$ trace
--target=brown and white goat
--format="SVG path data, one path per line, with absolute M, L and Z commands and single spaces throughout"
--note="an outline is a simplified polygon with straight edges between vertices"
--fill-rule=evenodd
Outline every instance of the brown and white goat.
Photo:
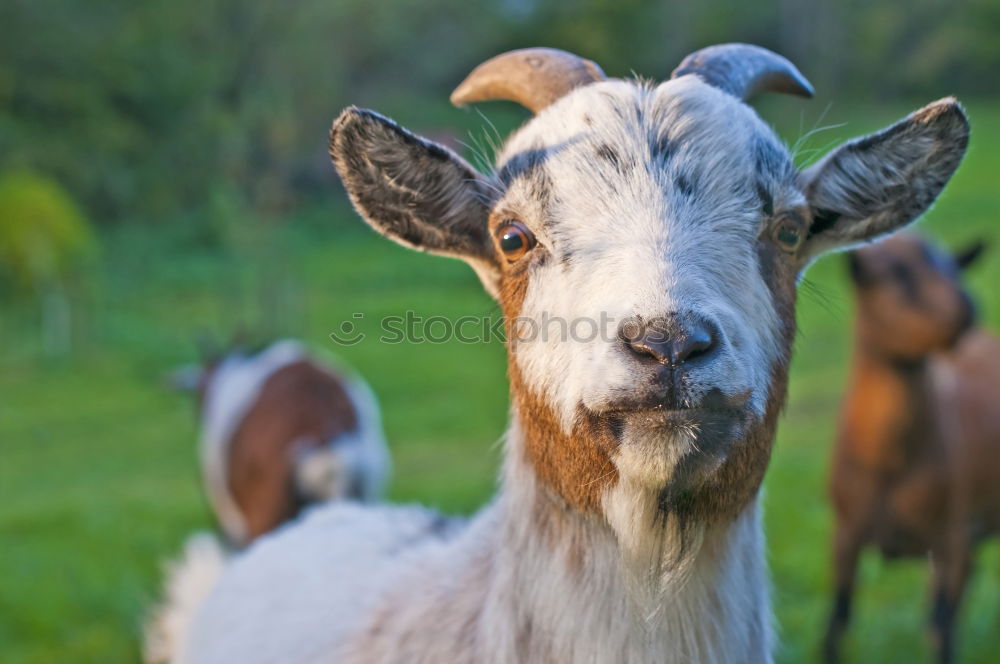
M 376 403 L 368 386 L 356 376 L 347 377 L 314 361 L 297 342 L 285 340 L 253 353 L 237 349 L 207 362 L 197 382 L 201 419 L 200 459 L 206 493 L 222 529 L 231 545 L 241 547 L 296 516 L 303 507 L 335 498 L 372 501 L 380 494 L 389 462 Z
M 493 175 L 481 175 L 449 150 L 414 135 L 375 112 L 350 107 L 333 123 L 330 152 L 357 210 L 378 232 L 412 248 L 467 260 L 507 317 L 512 406 L 499 496 L 465 525 L 420 508 L 332 505 L 258 543 L 229 566 L 197 615 L 177 662 L 717 662 L 757 664 L 772 661 L 771 617 L 758 496 L 786 389 L 797 277 L 819 253 L 886 234 L 909 222 L 930 205 L 958 165 L 967 144 L 967 118 L 952 98 L 934 102 L 881 133 L 843 145 L 804 173 L 796 170 L 785 147 L 744 100 L 757 91 L 812 92 L 791 62 L 756 46 L 730 44 L 693 53 L 663 84 L 605 78 L 598 65 L 564 52 L 541 48 L 504 54 L 478 67 L 452 95 L 456 103 L 513 98 L 535 115 L 508 139 Z
M 154 615 L 148 626 L 145 657 L 148 662 L 168 662 L 171 643 L 183 637 L 187 609 L 204 598 L 204 578 L 216 573 L 225 563 L 229 550 L 243 548 L 259 537 L 294 519 L 305 507 L 336 499 L 370 502 L 379 497 L 390 464 L 374 395 L 360 378 L 328 368 L 310 356 L 298 343 L 285 339 L 253 353 L 239 348 L 207 358 L 203 366 L 174 374 L 173 386 L 189 388 L 197 393 L 201 421 L 200 458 L 205 493 L 227 541 L 225 547 L 208 534 L 196 535 L 187 542 L 182 562 L 173 566 L 167 586 L 168 604 Z M 194 567 L 185 563 L 198 560 Z
M 973 304 L 959 281 L 959 272 L 979 255 L 979 245 L 953 258 L 915 235 L 903 234 L 849 255 L 857 305 L 854 352 L 851 375 L 842 408 L 832 467 L 831 490 L 836 517 L 834 553 L 835 601 L 825 644 L 826 660 L 837 661 L 840 639 L 848 623 L 858 555 L 869 544 L 887 557 L 931 555 L 931 629 L 939 662 L 952 660 L 954 619 L 967 580 L 973 546 L 982 538 L 1000 530 L 1000 339 L 973 325 Z

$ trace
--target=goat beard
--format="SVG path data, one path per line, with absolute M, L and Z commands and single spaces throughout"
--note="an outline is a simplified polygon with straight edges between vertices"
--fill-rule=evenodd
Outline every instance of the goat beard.
M 663 512 L 659 493 L 623 477 L 605 500 L 606 516 L 617 537 L 621 569 L 635 613 L 643 618 L 642 622 L 652 624 L 665 613 L 665 605 L 675 589 L 689 582 L 704 541 L 707 524 L 678 513 Z

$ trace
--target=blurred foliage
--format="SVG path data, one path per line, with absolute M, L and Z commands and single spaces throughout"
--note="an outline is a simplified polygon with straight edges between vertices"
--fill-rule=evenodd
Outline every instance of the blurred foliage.
M 455 122 L 442 119 L 449 89 L 476 63 L 504 49 L 544 44 L 573 50 L 599 61 L 611 75 L 666 76 L 685 53 L 709 43 L 738 40 L 759 43 L 789 55 L 822 92 L 890 98 L 902 95 L 995 94 L 995 71 L 1000 62 L 1000 3 L 994 0 L 794 0 L 667 2 L 652 0 L 504 0 L 487 4 L 454 0 L 260 0 L 250 3 L 237 0 L 105 0 L 88 4 L 66 0 L 6 0 L 0 6 L 0 167 L 24 166 L 54 175 L 81 201 L 92 217 L 108 222 L 171 222 L 179 215 L 204 217 L 214 193 L 222 189 L 237 209 L 255 210 L 255 223 L 279 220 L 307 197 L 329 193 L 333 176 L 325 155 L 325 136 L 333 116 L 348 103 L 365 104 L 391 112 L 407 108 L 407 122 L 435 129 Z
M 26 171 L 14 171 L 0 174 L 0 275 L 6 275 L 15 288 L 24 291 L 37 291 L 68 280 L 76 273 L 86 259 L 92 257 L 96 248 L 96 241 L 89 226 L 77 205 L 58 183 L 46 177 Z

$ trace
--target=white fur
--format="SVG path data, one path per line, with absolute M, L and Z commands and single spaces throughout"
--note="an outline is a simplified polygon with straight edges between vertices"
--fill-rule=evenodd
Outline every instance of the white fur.
M 380 589 L 392 587 L 394 565 L 404 558 L 407 551 L 423 549 L 441 524 L 440 517 L 422 508 L 365 506 L 344 502 L 333 502 L 312 509 L 294 525 L 280 529 L 257 540 L 248 552 L 237 557 L 198 615 L 190 640 L 174 659 L 174 663 L 201 662 L 319 662 L 342 661 L 338 655 L 345 648 L 344 635 L 357 629 L 377 600 Z
M 160 608 L 152 615 L 147 627 L 144 642 L 144 660 L 149 664 L 168 664 L 178 644 L 186 642 L 192 617 L 214 587 L 222 573 L 228 555 L 216 537 L 207 533 L 198 533 L 188 538 L 180 559 L 166 566 L 165 598 Z
M 656 603 L 637 599 L 614 532 L 597 518 L 567 513 L 561 540 L 551 543 L 538 536 L 539 524 L 529 517 L 548 496 L 535 485 L 527 468 L 510 466 L 501 497 L 462 529 L 440 522 L 434 514 L 415 508 L 366 508 L 336 503 L 317 508 L 301 523 L 265 537 L 234 563 L 200 612 L 184 655 L 174 661 L 195 664 L 288 662 L 399 663 L 466 661 L 517 663 L 526 661 L 660 663 L 717 662 L 756 664 L 769 661 L 770 630 L 758 509 L 754 504 L 733 525 L 708 529 L 684 574 L 659 575 Z M 570 542 L 576 543 L 584 554 L 579 571 L 566 564 Z M 650 563 L 667 569 L 669 561 L 656 559 Z M 379 637 L 368 639 L 377 627 Z

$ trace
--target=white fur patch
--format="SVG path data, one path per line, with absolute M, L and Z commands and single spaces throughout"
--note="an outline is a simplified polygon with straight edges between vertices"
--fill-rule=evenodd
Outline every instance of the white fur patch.
M 547 500 L 524 467 L 509 459 L 504 493 L 461 531 L 422 509 L 367 507 L 335 502 L 315 509 L 303 520 L 264 537 L 232 564 L 198 615 L 180 664 L 342 663 L 351 664 L 470 661 L 514 663 L 537 661 L 573 662 L 766 664 L 771 661 L 771 633 L 759 511 L 754 502 L 735 522 L 704 530 L 681 569 L 670 556 L 631 556 L 626 550 L 639 540 L 622 541 L 626 534 L 590 516 L 566 512 L 556 540 L 543 538 L 534 519 L 539 500 Z M 654 527 L 636 538 L 654 539 L 660 530 Z M 635 594 L 635 580 L 648 584 L 650 590 Z M 610 512 L 627 515 L 627 510 L 611 507 Z M 633 522 L 641 528 L 642 514 Z
M 207 533 L 199 533 L 189 537 L 179 560 L 168 565 L 166 571 L 165 598 L 153 614 L 145 630 L 144 649 L 144 660 L 149 664 L 168 664 L 181 645 L 187 641 L 190 626 L 196 612 L 215 586 L 224 569 L 228 555 L 216 537 Z
M 300 664 L 342 662 L 351 634 L 357 631 L 384 591 L 394 586 L 395 568 L 408 558 L 418 557 L 422 541 L 434 541 L 441 524 L 440 516 L 422 508 L 367 506 L 335 501 L 309 510 L 302 519 L 256 540 L 248 551 L 234 559 L 217 587 L 201 609 L 185 646 L 175 664 L 243 664 L 289 662 Z

